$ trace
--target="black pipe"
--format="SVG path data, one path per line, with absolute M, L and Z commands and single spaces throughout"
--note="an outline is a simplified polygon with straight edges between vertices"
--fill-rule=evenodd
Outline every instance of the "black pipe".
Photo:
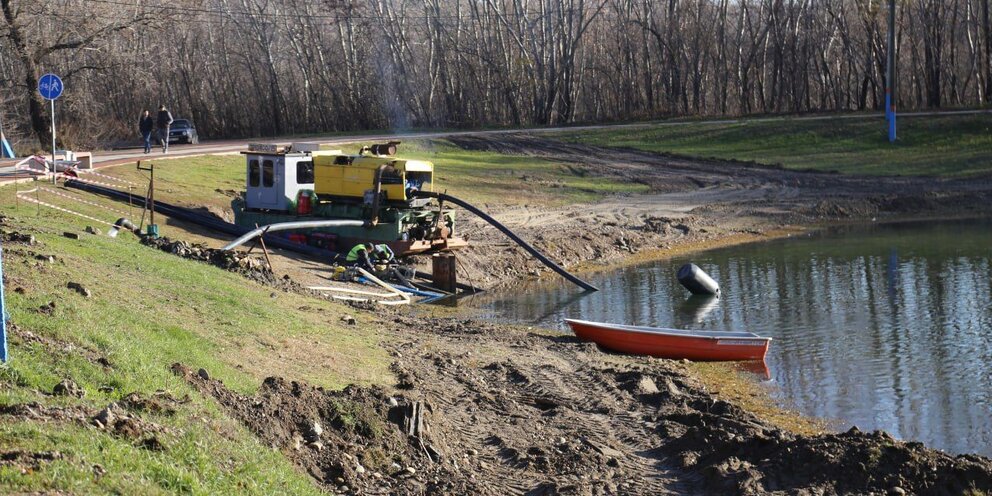
M 154 207 L 158 212 L 176 219 L 200 225 L 209 229 L 235 236 L 240 236 L 254 229 L 245 227 L 219 220 L 213 217 L 157 200 L 154 200 Z M 274 237 L 264 241 L 270 246 L 292 251 L 311 256 L 318 260 L 327 260 L 333 257 L 337 253 L 293 242 L 283 238 Z M 110 188 L 104 187 L 67 178 L 65 186 L 74 188 L 127 202 L 129 198 L 141 203 L 145 202 L 145 198 Z
M 566 279 L 588 291 L 598 291 L 598 288 L 582 280 L 568 272 L 553 261 L 549 259 L 532 246 L 520 238 L 505 226 L 477 208 L 455 197 L 442 193 L 423 191 L 417 191 L 412 194 L 417 197 L 428 198 L 436 198 L 440 201 L 448 201 L 462 207 L 478 216 L 498 229 L 540 261 Z

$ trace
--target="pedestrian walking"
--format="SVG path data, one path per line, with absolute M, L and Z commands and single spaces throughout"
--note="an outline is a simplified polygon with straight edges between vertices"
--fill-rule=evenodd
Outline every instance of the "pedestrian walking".
M 173 121 L 173 117 L 164 104 L 162 104 L 159 109 L 156 122 L 158 128 L 159 138 L 161 140 L 163 148 L 163 153 L 168 153 L 169 127 Z
M 150 111 L 146 109 L 143 111 L 143 115 L 139 119 L 139 130 L 142 136 L 144 143 L 144 153 L 146 154 L 150 153 L 151 149 L 152 134 L 154 126 L 154 120 L 150 115 Z

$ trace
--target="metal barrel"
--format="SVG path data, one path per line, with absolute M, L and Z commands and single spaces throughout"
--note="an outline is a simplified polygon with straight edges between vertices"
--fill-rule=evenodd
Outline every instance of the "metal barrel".
M 682 266 L 677 273 L 677 278 L 680 283 L 693 294 L 706 295 L 720 295 L 720 289 L 718 283 L 714 280 L 700 268 L 691 262 Z

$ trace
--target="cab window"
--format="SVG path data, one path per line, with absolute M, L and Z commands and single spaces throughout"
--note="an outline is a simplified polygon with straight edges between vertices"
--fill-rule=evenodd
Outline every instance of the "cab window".
M 301 161 L 297 163 L 297 167 L 296 176 L 298 184 L 310 184 L 314 183 L 314 166 L 312 161 Z
M 259 163 L 257 159 L 253 159 L 249 161 L 248 177 L 249 181 L 249 187 L 258 187 L 260 182 L 260 170 Z
M 262 164 L 262 187 L 272 187 L 274 184 L 274 168 L 272 160 L 264 160 Z

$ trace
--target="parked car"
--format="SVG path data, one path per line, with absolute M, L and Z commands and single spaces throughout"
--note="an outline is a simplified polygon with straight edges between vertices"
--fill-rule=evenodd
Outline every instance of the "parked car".
M 198 137 L 196 129 L 192 122 L 187 119 L 175 119 L 172 123 L 169 129 L 169 143 L 179 143 L 198 144 Z

